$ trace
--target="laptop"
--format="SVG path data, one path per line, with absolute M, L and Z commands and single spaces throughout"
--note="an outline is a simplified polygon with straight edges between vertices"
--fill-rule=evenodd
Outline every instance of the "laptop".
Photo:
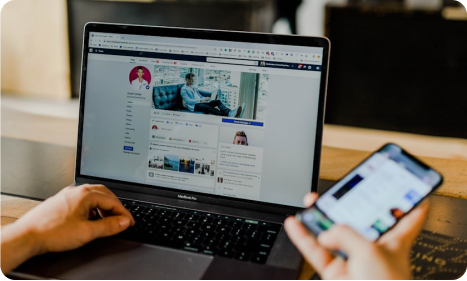
M 51 253 L 29 260 L 15 271 L 16 276 L 67 279 L 292 279 L 297 277 L 304 260 L 289 240 L 283 228 L 283 220 L 303 207 L 302 198 L 307 192 L 317 191 L 330 46 L 327 39 L 323 38 L 226 31 L 95 23 L 88 23 L 84 29 L 79 125 L 75 177 L 76 184 L 104 184 L 116 194 L 135 219 L 137 225 L 114 237 L 99 239 L 79 249 L 63 253 Z M 217 92 L 217 100 L 201 105 L 199 100 Z M 229 117 L 228 111 L 243 106 L 241 117 Z

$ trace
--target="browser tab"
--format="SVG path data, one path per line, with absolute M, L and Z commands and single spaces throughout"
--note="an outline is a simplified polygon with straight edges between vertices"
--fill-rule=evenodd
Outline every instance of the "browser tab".
M 258 61 L 239 60 L 233 59 L 229 59 L 213 58 L 209 57 L 205 59 L 207 60 L 205 61 L 209 62 L 222 63 L 233 64 L 248 65 L 252 65 L 256 66 L 258 65 Z

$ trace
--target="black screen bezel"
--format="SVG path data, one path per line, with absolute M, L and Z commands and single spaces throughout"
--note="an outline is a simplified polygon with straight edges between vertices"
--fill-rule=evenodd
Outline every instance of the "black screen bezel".
M 411 161 L 416 164 L 420 167 L 426 170 L 430 170 L 435 172 L 440 176 L 440 180 L 436 184 L 432 186 L 430 192 L 425 196 L 411 208 L 408 212 L 404 214 L 402 218 L 408 214 L 416 208 L 422 202 L 438 188 L 441 186 L 444 180 L 442 174 L 438 171 L 429 166 L 425 163 L 402 148 L 400 146 L 393 143 L 387 143 L 380 148 L 362 161 L 354 168 L 340 179 L 327 190 L 327 191 L 320 195 L 321 196 L 329 192 L 332 188 L 334 186 L 340 183 L 350 174 L 354 171 L 359 168 L 369 159 L 376 154 L 382 152 L 388 146 L 395 146 L 400 149 L 400 154 L 406 157 Z M 316 224 L 312 222 L 303 222 L 303 224 L 308 227 L 306 228 L 310 231 L 316 236 L 318 236 L 320 232 L 316 233 L 306 224 L 314 224 L 316 228 L 321 230 L 321 232 L 326 230 L 321 228 Z M 313 208 L 319 211 L 334 223 L 334 221 L 321 209 L 318 206 L 315 201 L 315 203 L 306 210 L 313 209 Z M 379 235 L 378 239 L 393 228 L 401 220 L 397 220 L 395 223 L 384 232 Z M 299 215 L 300 220 L 303 220 L 302 216 Z
M 261 33 L 178 28 L 102 23 L 87 23 L 84 28 L 80 93 L 80 104 L 75 175 L 76 184 L 87 183 L 96 183 L 103 184 L 110 188 L 144 194 L 174 198 L 178 198 L 179 194 L 196 196 L 198 202 L 207 203 L 282 214 L 290 214 L 295 212 L 299 207 L 243 199 L 223 197 L 218 195 L 179 190 L 163 187 L 90 176 L 81 174 L 81 161 L 83 126 L 83 118 L 86 93 L 86 75 L 88 55 L 89 32 L 95 32 L 154 36 L 223 41 L 297 46 L 314 47 L 323 47 L 323 60 L 320 85 L 317 125 L 316 131 L 312 177 L 310 191 L 317 191 L 321 153 L 322 137 L 327 86 L 330 44 L 327 38 L 286 35 L 277 35 Z

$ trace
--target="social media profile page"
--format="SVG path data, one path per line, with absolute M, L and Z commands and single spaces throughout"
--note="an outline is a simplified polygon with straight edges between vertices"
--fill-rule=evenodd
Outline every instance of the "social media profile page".
M 149 58 L 110 54 L 99 54 L 94 50 L 88 54 L 81 162 L 81 174 L 86 175 L 177 189 L 293 206 L 301 206 L 302 197 L 310 190 L 313 166 L 313 157 L 319 94 L 320 71 L 288 70 L 264 67 L 193 61 L 180 59 Z M 186 76 L 191 73 L 195 75 L 192 86 L 204 97 L 213 98 L 234 113 L 222 116 L 193 111 L 184 106 L 181 95 L 182 87 L 186 86 Z M 214 109 L 221 109 L 218 102 Z

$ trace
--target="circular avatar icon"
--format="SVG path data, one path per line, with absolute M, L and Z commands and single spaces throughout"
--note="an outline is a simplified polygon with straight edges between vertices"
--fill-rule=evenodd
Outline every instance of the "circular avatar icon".
M 130 72 L 129 77 L 129 81 L 132 86 L 135 90 L 146 90 L 150 88 L 151 76 L 150 72 L 146 67 L 142 66 L 135 66 Z

